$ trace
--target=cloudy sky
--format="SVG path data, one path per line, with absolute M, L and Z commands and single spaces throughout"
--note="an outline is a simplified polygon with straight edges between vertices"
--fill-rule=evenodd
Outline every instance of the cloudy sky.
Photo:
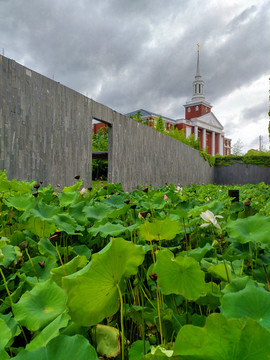
M 268 147 L 269 69 L 270 59 L 270 0 L 84 0 L 0 0 L 0 52 L 20 63 L 124 114 L 141 108 L 176 119 L 184 117 L 183 104 L 192 98 L 192 85 L 196 69 L 196 44 L 200 42 L 200 68 L 205 84 L 205 97 L 213 106 L 212 110 L 224 127 L 226 136 L 232 138 L 234 143 L 240 138 L 244 146 L 243 151 L 259 146 L 259 135 L 264 136 L 264 146 Z

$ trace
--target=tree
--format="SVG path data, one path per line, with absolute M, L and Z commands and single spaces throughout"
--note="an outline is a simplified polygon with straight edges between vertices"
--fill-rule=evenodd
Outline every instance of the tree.
M 232 154 L 236 155 L 238 156 L 243 155 L 243 149 L 244 145 L 240 139 L 238 139 L 234 145 L 232 147 Z
M 164 132 L 165 128 L 165 126 L 163 120 L 161 116 L 159 116 L 156 123 L 155 128 L 157 131 Z

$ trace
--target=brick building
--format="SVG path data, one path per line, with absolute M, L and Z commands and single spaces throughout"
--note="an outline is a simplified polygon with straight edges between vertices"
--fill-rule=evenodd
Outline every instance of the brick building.
M 148 126 L 152 126 L 159 116 L 161 116 L 164 122 L 166 130 L 170 130 L 171 125 L 180 130 L 183 129 L 186 137 L 187 137 L 194 133 L 195 140 L 199 137 L 202 150 L 203 149 L 207 149 L 208 153 L 214 156 L 218 153 L 221 155 L 226 155 L 231 154 L 231 139 L 229 139 L 224 136 L 223 127 L 211 110 L 212 106 L 209 102 L 205 100 L 204 91 L 204 82 L 200 74 L 199 53 L 199 46 L 198 44 L 197 57 L 197 63 L 195 79 L 193 82 L 193 95 L 190 101 L 187 101 L 184 106 L 185 110 L 185 118 L 175 120 L 140 108 L 141 115 L 141 119 L 146 122 Z M 104 125 L 98 124 L 97 123 L 94 127 L 95 132 Z M 137 114 L 138 110 L 125 114 L 126 116 L 135 115 Z

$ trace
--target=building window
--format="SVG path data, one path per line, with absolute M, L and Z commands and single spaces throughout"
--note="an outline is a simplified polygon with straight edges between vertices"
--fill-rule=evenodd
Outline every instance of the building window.
M 189 113 L 191 110 L 189 106 L 188 111 Z
M 206 108 L 205 106 L 205 112 L 209 111 L 208 110 L 207 106 Z
M 196 111 L 200 110 L 199 109 L 198 105 L 197 107 L 196 105 Z

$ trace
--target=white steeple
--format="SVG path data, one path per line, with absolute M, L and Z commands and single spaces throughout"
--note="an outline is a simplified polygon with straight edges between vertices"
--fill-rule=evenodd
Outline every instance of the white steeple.
M 197 68 L 195 77 L 195 81 L 193 81 L 193 94 L 192 101 L 204 100 L 205 99 L 204 94 L 204 82 L 200 74 L 199 59 L 199 44 L 197 44 Z

